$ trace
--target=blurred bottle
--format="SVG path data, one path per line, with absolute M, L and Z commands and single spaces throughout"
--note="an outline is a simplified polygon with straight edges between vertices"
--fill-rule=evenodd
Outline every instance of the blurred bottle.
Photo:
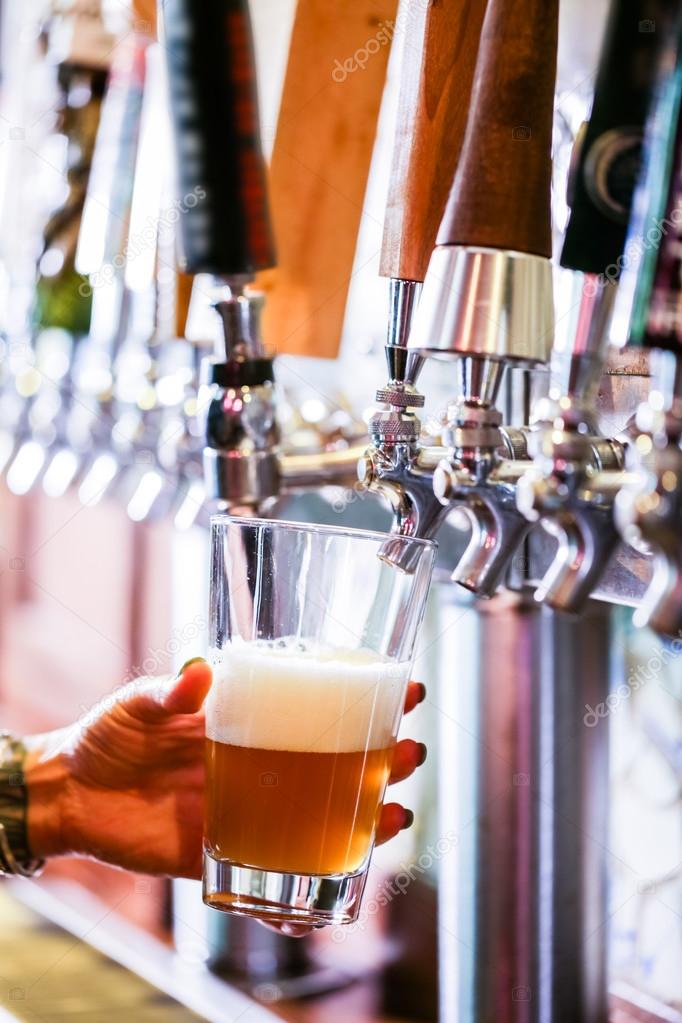
M 107 78 L 111 51 L 114 41 L 102 22 L 101 10 L 90 2 L 77 0 L 69 9 L 54 12 L 46 28 L 49 60 L 57 60 L 56 74 L 59 93 L 56 130 L 64 138 L 66 193 L 63 201 L 53 212 L 45 226 L 42 251 L 39 258 L 33 321 L 35 329 L 60 328 L 77 337 L 89 331 L 91 304 L 86 278 L 76 270 L 75 262 L 81 221 Z
M 90 300 L 74 267 L 77 241 L 113 39 L 104 26 L 99 5 L 76 0 L 66 5 L 53 4 L 41 28 L 40 37 L 44 51 L 44 64 L 54 69 L 56 101 L 49 113 L 56 113 L 51 134 L 46 139 L 49 155 L 42 154 L 52 173 L 52 191 L 59 203 L 52 209 L 42 231 L 32 301 L 23 327 L 20 319 L 13 325 L 8 341 L 13 360 L 13 378 L 6 382 L 24 400 L 14 431 L 12 451 L 7 461 L 7 484 L 14 493 L 23 494 L 32 488 L 46 467 L 48 449 L 55 441 L 59 416 L 69 399 L 69 378 L 75 342 L 87 333 L 90 323 Z
M 115 360 L 128 330 L 131 316 L 130 294 L 125 282 L 127 250 L 130 242 L 131 212 L 139 151 L 142 114 L 147 72 L 147 51 L 152 40 L 147 31 L 131 31 L 129 21 L 112 54 L 112 61 L 97 134 L 77 242 L 74 267 L 78 293 L 90 306 L 88 335 L 79 340 L 70 371 L 71 400 L 64 405 L 53 454 L 43 485 L 51 496 L 60 496 L 70 484 L 77 484 L 82 501 L 93 505 L 105 495 L 120 471 L 118 453 L 109 449 L 116 422 Z

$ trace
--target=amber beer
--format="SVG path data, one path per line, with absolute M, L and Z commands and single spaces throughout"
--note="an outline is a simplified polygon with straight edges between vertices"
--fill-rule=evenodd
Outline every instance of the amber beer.
M 318 875 L 349 874 L 363 868 L 371 851 L 378 814 L 390 771 L 394 742 L 407 680 L 407 666 L 383 659 L 371 651 L 316 648 L 296 640 L 269 643 L 234 642 L 220 653 L 207 709 L 207 812 L 204 843 L 213 858 L 276 872 Z

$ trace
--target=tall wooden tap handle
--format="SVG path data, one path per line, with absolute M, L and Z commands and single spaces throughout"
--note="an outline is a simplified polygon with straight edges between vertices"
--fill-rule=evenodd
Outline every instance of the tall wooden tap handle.
M 438 238 L 438 244 L 491 247 L 550 257 L 551 253 L 550 187 L 551 181 L 551 147 L 558 25 L 558 0 L 488 0 L 472 94 L 471 110 L 459 163 Z
M 415 4 L 410 0 L 401 0 L 395 31 L 405 31 L 396 135 L 385 219 L 380 272 L 383 276 L 423 282 L 463 143 L 479 42 L 487 0 L 443 0 L 429 4 Z

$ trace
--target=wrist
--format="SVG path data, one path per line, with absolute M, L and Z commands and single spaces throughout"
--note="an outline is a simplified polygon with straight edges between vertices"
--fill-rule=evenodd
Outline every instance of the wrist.
M 32 855 L 40 859 L 63 855 L 73 851 L 73 844 L 69 837 L 69 800 L 71 796 L 71 781 L 67 758 L 59 750 L 58 732 L 26 739 L 27 753 L 24 768 L 24 776 L 27 793 L 27 836 Z

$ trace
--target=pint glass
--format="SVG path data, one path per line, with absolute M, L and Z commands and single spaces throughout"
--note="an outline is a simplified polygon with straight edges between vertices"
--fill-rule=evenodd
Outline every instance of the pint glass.
M 210 643 L 214 680 L 206 705 L 207 793 L 204 845 L 204 901 L 212 907 L 271 920 L 313 924 L 347 923 L 357 918 L 404 701 L 418 626 L 423 615 L 436 545 L 412 538 L 390 537 L 391 559 L 384 559 L 386 534 L 221 515 L 211 519 Z M 409 565 L 409 572 L 395 567 L 394 561 Z

